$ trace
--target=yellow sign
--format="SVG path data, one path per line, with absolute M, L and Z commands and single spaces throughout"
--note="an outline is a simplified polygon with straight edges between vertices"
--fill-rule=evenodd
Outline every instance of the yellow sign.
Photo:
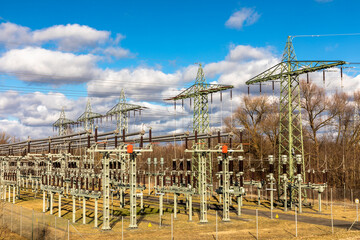
M 276 217 L 277 220 L 279 217 L 277 213 L 275 217 Z
M 148 227 L 152 227 L 152 225 L 149 221 L 148 226 Z

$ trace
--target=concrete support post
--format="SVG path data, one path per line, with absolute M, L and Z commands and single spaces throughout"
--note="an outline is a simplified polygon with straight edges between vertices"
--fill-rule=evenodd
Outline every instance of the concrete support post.
M 123 208 L 124 206 L 124 195 L 122 187 L 120 190 L 120 208 Z
M 318 194 L 319 208 L 319 212 L 322 212 L 322 207 L 321 204 L 322 206 L 321 201 L 321 193 L 319 190 Z
M 9 184 L 9 191 L 8 202 L 11 202 L 11 186 Z
M 45 200 L 46 198 L 45 191 L 43 191 L 43 213 L 47 212 L 46 211 L 45 204 L 46 206 Z
M 95 208 L 94 212 L 95 210 L 94 215 L 94 227 L 97 228 L 98 226 L 98 200 L 99 199 L 95 198 Z
M 51 192 L 50 195 L 50 213 L 52 216 L 53 212 L 53 192 Z
M 75 203 L 76 205 L 75 201 L 76 201 L 74 194 L 72 197 L 73 202 L 72 200 L 73 204 L 72 211 L 72 222 L 75 223 L 76 219 L 76 207 Z
M 140 205 L 141 211 L 144 211 L 143 200 L 143 193 L 141 190 L 140 201 Z
M 13 189 L 13 204 L 15 204 L 15 199 L 16 193 L 15 195 L 16 187 L 14 184 Z
M 61 214 L 61 209 L 62 211 L 61 206 L 61 200 L 62 196 L 59 192 L 58 206 L 58 217 L 59 217 L 63 216 Z
M 188 221 L 192 221 L 192 196 L 193 195 L 189 194 L 188 199 L 189 200 L 188 211 L 189 216 Z
M 159 212 L 160 216 L 163 216 L 163 193 L 160 193 L 159 202 Z
M 239 196 L 237 196 L 237 207 L 238 207 L 237 211 L 237 215 L 240 216 L 241 216 L 241 197 Z

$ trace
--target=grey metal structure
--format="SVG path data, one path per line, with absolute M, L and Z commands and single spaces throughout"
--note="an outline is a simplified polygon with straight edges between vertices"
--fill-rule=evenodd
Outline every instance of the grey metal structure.
M 85 111 L 79 118 L 78 116 L 77 122 L 82 123 L 84 127 L 84 130 L 90 132 L 94 132 L 95 127 L 94 123 L 94 119 L 99 118 L 102 116 L 101 114 L 93 112 L 92 111 L 90 100 L 91 99 L 88 99 Z
M 66 133 L 68 129 L 69 126 L 75 122 L 71 120 L 66 118 L 64 108 L 64 106 L 61 111 L 59 119 L 53 124 L 54 129 L 55 128 L 58 128 L 59 133 L 58 131 L 59 136 L 63 136 L 67 134 Z
M 130 111 L 139 111 L 140 115 L 141 114 L 141 110 L 146 109 L 143 107 L 138 105 L 132 104 L 127 103 L 125 94 L 124 89 L 122 89 L 120 95 L 118 103 L 108 111 L 105 115 L 106 116 L 111 116 L 109 117 L 115 116 L 116 120 L 117 128 L 116 128 L 119 133 L 122 133 L 124 130 L 127 134 L 128 132 L 128 126 L 129 122 L 128 117 Z

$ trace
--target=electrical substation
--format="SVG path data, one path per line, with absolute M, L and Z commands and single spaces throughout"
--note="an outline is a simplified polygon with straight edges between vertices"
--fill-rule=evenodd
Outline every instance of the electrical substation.
M 140 215 L 157 214 L 161 224 L 171 197 L 173 218 L 177 220 L 178 214 L 185 214 L 189 222 L 197 222 L 201 225 L 209 224 L 208 215 L 209 210 L 218 209 L 221 213 L 221 221 L 226 222 L 238 221 L 230 216 L 232 211 L 238 216 L 242 216 L 244 201 L 249 195 L 254 196 L 259 206 L 267 200 L 271 212 L 276 208 L 284 212 L 298 210 L 299 215 L 304 209 L 313 205 L 308 199 L 308 190 L 317 192 L 318 213 L 322 213 L 322 201 L 327 185 L 327 171 L 321 172 L 321 176 L 315 180 L 315 173 L 306 168 L 304 150 L 299 76 L 332 68 L 339 68 L 348 63 L 344 61 L 305 61 L 297 60 L 290 35 L 287 40 L 281 62 L 247 81 L 246 85 L 260 85 L 265 83 L 278 84 L 280 88 L 279 105 L 279 147 L 276 153 L 264 159 L 264 165 L 256 169 L 247 163 L 256 160 L 247 158 L 249 141 L 243 137 L 245 129 L 241 127 L 232 132 L 222 129 L 214 130 L 210 128 L 209 108 L 214 101 L 233 101 L 233 85 L 207 84 L 203 67 L 199 64 L 194 84 L 177 95 L 163 100 L 167 103 L 173 104 L 174 110 L 184 107 L 184 101 L 189 102 L 193 113 L 191 131 L 184 132 L 176 131 L 163 135 L 158 134 L 149 126 L 130 133 L 129 118 L 152 109 L 128 103 L 125 95 L 126 87 L 122 90 L 117 104 L 105 113 L 94 113 L 89 99 L 82 115 L 74 120 L 68 119 L 65 110 L 61 111 L 59 119 L 52 125 L 58 136 L 39 139 L 35 136 L 31 136 L 25 141 L 0 145 L 1 175 L 0 198 L 4 201 L 16 203 L 30 193 L 42 200 L 42 212 L 53 216 L 55 207 L 59 218 L 63 216 L 64 203 L 71 208 L 70 222 L 75 223 L 80 218 L 81 223 L 88 224 L 86 211 L 90 209 L 93 213 L 91 225 L 104 231 L 111 231 L 113 226 L 110 221 L 115 217 L 114 207 L 128 210 L 129 222 L 127 229 L 137 229 Z M 167 144 L 174 144 L 174 153 L 172 158 L 154 154 L 156 147 Z M 104 131 L 101 126 L 106 122 L 115 122 L 116 128 L 111 131 Z M 150 206 L 157 208 L 159 212 L 150 213 L 145 210 Z M 181 149 L 181 154 L 176 154 L 175 146 Z M 223 92 L 226 92 L 227 99 L 223 98 Z M 82 216 L 78 211 L 80 205 Z

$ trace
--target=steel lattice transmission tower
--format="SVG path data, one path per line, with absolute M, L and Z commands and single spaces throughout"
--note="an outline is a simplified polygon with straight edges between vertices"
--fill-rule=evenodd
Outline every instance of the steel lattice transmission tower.
M 101 114 L 92 112 L 91 106 L 90 99 L 88 99 L 85 111 L 77 120 L 77 122 L 83 123 L 85 132 L 86 131 L 93 132 L 94 130 L 94 120 L 95 118 L 99 118 L 102 116 Z
M 189 98 L 191 104 L 191 98 L 195 99 L 194 100 L 193 111 L 193 133 L 197 132 L 199 134 L 206 133 L 210 132 L 209 107 L 208 95 L 214 93 L 223 91 L 234 87 L 232 85 L 210 84 L 206 83 L 204 72 L 201 64 L 200 63 L 195 81 L 193 85 L 174 97 L 166 99 L 164 100 L 174 100 L 174 101 L 187 99 Z M 211 175 L 212 165 L 211 158 L 207 164 L 207 170 L 211 173 L 207 176 L 210 181 Z M 195 162 L 192 166 L 194 172 L 198 171 L 198 164 L 194 158 Z
M 295 155 L 300 154 L 302 159 L 302 176 L 304 176 L 305 168 L 304 163 L 302 125 L 300 96 L 299 75 L 306 73 L 313 72 L 346 64 L 344 61 L 298 61 L 296 57 L 292 42 L 293 37 L 289 36 L 287 40 L 284 52 L 282 57 L 282 61 L 269 69 L 247 81 L 246 84 L 248 85 L 262 82 L 280 80 L 280 93 L 279 114 L 280 118 L 279 135 L 279 165 L 278 169 L 279 173 L 279 187 L 280 185 L 280 167 L 282 166 L 281 157 L 285 155 L 287 159 L 286 164 L 289 166 L 286 173 L 289 178 L 290 182 L 294 182 L 294 174 L 296 167 Z
M 126 98 L 124 90 L 122 88 L 120 95 L 118 103 L 108 111 L 105 115 L 106 116 L 114 116 L 116 117 L 117 125 L 117 130 L 120 134 L 124 129 L 127 134 L 128 132 L 128 112 L 133 111 L 140 111 L 146 108 L 141 106 L 133 104 L 130 104 L 126 102 Z
M 59 133 L 59 137 L 60 136 L 66 135 L 66 131 L 70 125 L 71 125 L 75 122 L 71 120 L 66 118 L 64 108 L 64 106 L 61 111 L 59 119 L 53 124 L 53 127 L 58 129 Z
M 203 69 L 200 63 L 194 85 L 188 88 L 176 96 L 165 100 L 174 100 L 176 105 L 177 100 L 182 100 L 189 98 L 191 104 L 191 98 L 194 98 L 193 121 L 193 132 L 199 134 L 210 133 L 209 108 L 208 95 L 213 93 L 222 91 L 233 88 L 231 85 L 207 84 L 205 78 Z M 207 187 L 212 185 L 212 160 L 211 153 L 201 152 L 203 153 L 194 153 L 191 166 L 192 166 L 193 178 L 197 179 L 197 191 L 200 196 L 200 222 L 204 223 L 207 222 L 207 210 L 206 197 Z M 206 148 L 204 140 L 199 140 L 194 145 L 196 150 L 205 150 Z

